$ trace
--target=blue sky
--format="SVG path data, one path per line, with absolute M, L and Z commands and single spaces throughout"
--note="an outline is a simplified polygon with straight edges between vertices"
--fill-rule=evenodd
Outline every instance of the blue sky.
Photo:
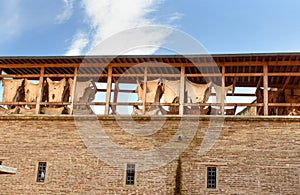
M 115 34 L 127 29 L 148 25 L 165 25 L 189 34 L 202 43 L 209 53 L 288 52 L 300 51 L 300 14 L 299 10 L 300 0 L 226 0 L 109 0 L 45 0 L 41 1 L 33 0 L 0 0 L 1 11 L 0 16 L 0 56 L 29 55 L 81 55 L 86 54 L 102 41 Z M 148 37 L 150 42 L 163 42 L 164 36 Z M 146 54 L 150 53 L 154 51 L 147 51 Z

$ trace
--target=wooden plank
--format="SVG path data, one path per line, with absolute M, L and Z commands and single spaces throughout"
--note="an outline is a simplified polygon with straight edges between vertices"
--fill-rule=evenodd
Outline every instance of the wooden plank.
M 146 66 L 144 69 L 144 74 L 143 89 L 143 108 L 142 110 L 144 115 L 146 110 L 146 105 L 147 99 L 146 101 L 147 86 L 147 75 L 148 71 Z
M 41 89 L 40 87 L 39 93 L 37 98 L 36 107 L 36 114 L 40 114 L 40 104 L 42 100 L 43 90 L 44 75 L 45 69 L 43 66 L 40 71 L 39 84 L 41 84 Z
M 264 106 L 264 115 L 267 116 L 268 114 L 268 66 L 266 65 L 264 65 L 263 70 L 264 75 L 263 78 L 263 84 L 264 90 L 263 92 L 264 96 L 263 100 Z
M 105 109 L 104 113 L 105 115 L 109 115 L 110 105 L 111 92 L 112 82 L 112 66 L 108 66 L 108 71 L 107 84 L 106 99 Z
M 179 115 L 181 115 L 181 117 L 184 113 L 184 105 L 183 107 L 185 96 L 185 75 L 184 77 L 185 73 L 185 68 L 182 64 L 180 74 L 180 87 L 179 102 Z
M 78 68 L 76 67 L 74 70 L 73 84 L 72 88 L 73 86 L 73 90 L 71 96 L 72 97 L 71 101 L 70 112 L 69 114 L 71 115 L 73 114 L 74 106 L 74 100 L 76 87 L 77 79 Z

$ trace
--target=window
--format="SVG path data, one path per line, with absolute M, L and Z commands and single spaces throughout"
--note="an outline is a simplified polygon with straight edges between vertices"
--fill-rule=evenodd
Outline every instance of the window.
M 127 164 L 126 173 L 126 185 L 134 185 L 135 173 L 135 164 Z
M 36 182 L 43 182 L 45 181 L 46 167 L 47 163 L 45 162 L 39 162 L 38 167 L 37 179 Z
M 2 161 L 0 161 L 0 165 L 2 165 Z
M 216 189 L 216 178 L 217 180 L 216 175 L 217 177 L 216 167 L 207 167 L 207 188 L 210 189 Z

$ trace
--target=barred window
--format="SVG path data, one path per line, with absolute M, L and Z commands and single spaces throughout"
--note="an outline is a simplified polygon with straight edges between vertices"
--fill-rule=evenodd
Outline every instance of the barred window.
M 135 173 L 135 164 L 127 164 L 126 173 L 126 185 L 134 185 Z
M 217 180 L 216 175 L 217 177 L 216 167 L 207 167 L 207 188 L 212 189 L 216 189 L 216 178 Z
M 46 169 L 47 163 L 45 162 L 39 162 L 38 166 L 38 170 L 36 182 L 43 182 L 45 181 Z

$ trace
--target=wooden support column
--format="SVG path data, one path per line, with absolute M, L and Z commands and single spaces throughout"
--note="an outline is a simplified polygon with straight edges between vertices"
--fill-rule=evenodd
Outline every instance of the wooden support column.
M 144 70 L 144 74 L 143 89 L 143 108 L 142 110 L 143 112 L 144 115 L 146 110 L 146 105 L 147 99 L 146 101 L 147 86 L 147 75 L 148 71 L 146 66 Z
M 115 81 L 115 85 L 114 94 L 113 103 L 117 103 L 118 97 L 119 88 L 119 84 L 118 81 Z M 116 114 L 117 105 L 116 104 L 112 106 L 112 113 L 115 114 Z
M 184 113 L 184 105 L 183 107 L 185 96 L 184 98 L 185 94 L 185 69 L 184 65 L 181 65 L 180 80 L 180 87 L 179 102 L 179 115 L 181 115 L 181 117 Z
M 263 81 L 264 93 L 263 91 L 264 96 L 263 100 L 264 108 L 264 115 L 267 116 L 268 114 L 268 65 L 266 64 L 264 64 L 263 69 Z
M 37 96 L 36 109 L 36 114 L 40 114 L 40 109 L 41 111 L 40 106 L 40 104 L 42 100 L 43 90 L 44 72 L 45 68 L 43 67 L 41 67 L 40 74 L 39 83 L 41 86 L 40 90 L 39 91 L 38 98 Z
M 77 78 L 78 68 L 77 66 L 74 70 L 73 85 L 72 87 L 73 91 L 72 89 L 72 94 L 70 94 L 72 98 L 71 99 L 71 104 L 70 111 L 69 115 L 72 115 L 74 110 L 74 101 L 76 88 Z
M 225 67 L 223 64 L 222 69 L 222 78 L 221 83 L 222 81 L 221 85 L 222 89 L 221 92 L 222 90 L 221 95 L 221 112 L 223 116 L 224 114 L 224 109 L 225 93 Z
M 233 85 L 232 92 L 232 96 L 234 96 L 235 91 L 235 87 L 237 79 L 237 77 L 234 77 Z
M 110 64 L 108 67 L 107 85 L 106 96 L 106 101 L 104 114 L 107 115 L 109 115 L 110 105 L 111 92 L 112 82 L 112 67 Z

